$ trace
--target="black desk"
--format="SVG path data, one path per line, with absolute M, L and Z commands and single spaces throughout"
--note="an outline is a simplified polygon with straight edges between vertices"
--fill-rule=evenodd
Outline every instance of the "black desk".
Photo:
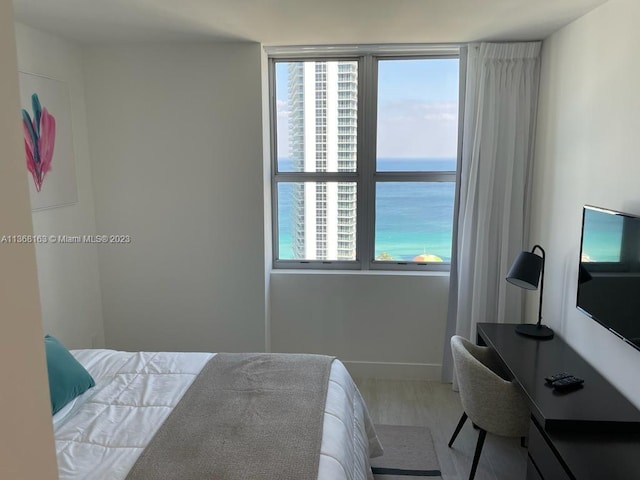
M 516 384 L 520 386 L 528 399 L 532 413 L 532 419 L 529 438 L 529 461 L 527 473 L 527 480 L 594 479 L 603 480 L 618 479 L 625 480 L 640 479 L 640 412 L 614 387 L 557 335 L 552 340 L 537 340 L 519 335 L 515 332 L 513 324 L 480 323 L 478 327 L 478 343 L 489 346 L 496 351 L 505 369 Z M 584 388 L 565 394 L 558 394 L 545 384 L 544 377 L 562 371 L 566 371 L 585 380 Z

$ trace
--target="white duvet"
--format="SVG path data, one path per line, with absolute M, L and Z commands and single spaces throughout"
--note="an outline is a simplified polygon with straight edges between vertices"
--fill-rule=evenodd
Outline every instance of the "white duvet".
M 123 480 L 145 447 L 208 360 L 215 355 L 210 353 L 124 352 L 109 350 L 73 350 L 73 354 L 95 379 L 97 385 L 65 407 L 53 417 L 60 480 Z M 325 409 L 318 480 L 363 480 L 372 478 L 368 459 L 381 454 L 381 449 L 363 400 L 343 364 L 336 360 L 332 365 Z

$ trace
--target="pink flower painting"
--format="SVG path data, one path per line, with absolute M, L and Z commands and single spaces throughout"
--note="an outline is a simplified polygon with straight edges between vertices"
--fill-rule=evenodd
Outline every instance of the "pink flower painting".
M 51 169 L 51 163 L 54 150 L 56 130 L 56 122 L 54 116 L 49 113 L 46 108 L 42 108 L 38 96 L 35 92 L 31 98 L 32 102 L 33 116 L 33 120 L 28 111 L 22 109 L 25 149 L 27 169 L 31 173 L 37 192 L 41 191 L 42 186 L 45 176 Z

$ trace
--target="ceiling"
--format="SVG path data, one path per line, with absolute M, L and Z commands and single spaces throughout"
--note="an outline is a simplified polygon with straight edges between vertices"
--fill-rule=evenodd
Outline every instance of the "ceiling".
M 286 45 L 398 43 L 453 43 L 486 40 L 526 40 L 541 39 L 608 0 L 14 0 L 15 17 L 17 21 L 83 44 L 197 40 L 234 41 L 254 41 L 269 45 Z

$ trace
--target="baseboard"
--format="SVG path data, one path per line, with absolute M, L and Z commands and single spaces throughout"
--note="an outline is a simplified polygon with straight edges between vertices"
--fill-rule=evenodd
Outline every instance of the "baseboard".
M 406 363 L 383 362 L 347 361 L 342 360 L 351 375 L 356 378 L 373 378 L 386 379 L 409 380 L 437 381 L 441 381 L 442 364 L 436 364 Z

